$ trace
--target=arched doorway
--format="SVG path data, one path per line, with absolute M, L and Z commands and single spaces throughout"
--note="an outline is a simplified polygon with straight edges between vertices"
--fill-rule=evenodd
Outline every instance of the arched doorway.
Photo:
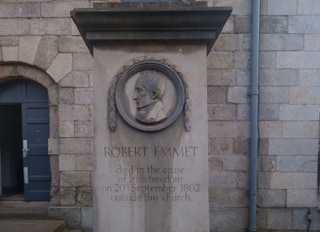
M 0 193 L 2 197 L 8 197 L 21 196 L 28 201 L 46 201 L 50 200 L 51 177 L 49 156 L 48 151 L 49 125 L 49 112 L 48 93 L 47 89 L 33 81 L 20 79 L 9 81 L 0 84 L 0 162 Z

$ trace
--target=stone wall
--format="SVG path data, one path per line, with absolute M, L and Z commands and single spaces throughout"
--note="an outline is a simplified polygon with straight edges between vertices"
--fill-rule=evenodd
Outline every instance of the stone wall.
M 317 166 L 319 119 L 319 84 L 318 80 L 319 70 L 319 48 L 318 39 L 320 19 L 315 9 L 319 9 L 320 2 L 313 0 L 266 0 L 261 2 L 259 109 L 259 169 L 258 192 L 258 227 L 265 230 L 292 231 L 302 231 L 307 229 L 306 215 L 310 207 L 312 218 L 311 229 L 317 231 L 320 227 L 320 215 L 316 210 L 319 204 L 317 198 Z M 210 189 L 211 231 L 231 230 L 236 231 L 245 231 L 248 224 L 249 134 L 250 119 L 249 108 L 250 100 L 248 95 L 250 88 L 251 1 L 244 0 L 232 1 L 219 1 L 211 0 L 208 5 L 217 6 L 228 5 L 233 6 L 233 13 L 208 58 L 208 87 L 210 152 L 209 157 L 211 171 L 209 175 Z
M 317 189 L 317 166 L 320 90 L 319 72 L 320 48 L 320 18 L 318 14 L 320 7 L 320 0 L 261 0 L 261 32 L 259 114 L 259 158 L 258 227 L 263 231 L 273 230 L 284 231 L 304 231 L 307 227 L 306 214 L 309 207 L 313 217 L 311 230 L 320 231 L 320 215 L 316 210 L 319 204 Z M 48 214 L 54 218 L 68 219 L 69 225 L 74 228 L 82 227 L 88 232 L 92 226 L 92 182 L 93 158 L 92 139 L 93 135 L 92 116 L 92 58 L 70 17 L 70 11 L 75 8 L 84 8 L 91 7 L 94 1 L 2 0 L 0 4 L 0 65 L 8 64 L 21 67 L 31 67 L 18 72 L 5 72 L 1 68 L 1 78 L 15 77 L 19 74 L 26 78 L 33 79 L 54 90 L 49 91 L 51 126 L 49 148 L 53 177 L 51 206 Z M 208 6 L 233 6 L 233 12 L 208 57 L 208 109 L 209 131 L 209 191 L 211 231 L 247 231 L 249 217 L 249 193 L 248 189 L 249 175 L 249 110 L 251 23 L 251 0 L 208 0 Z

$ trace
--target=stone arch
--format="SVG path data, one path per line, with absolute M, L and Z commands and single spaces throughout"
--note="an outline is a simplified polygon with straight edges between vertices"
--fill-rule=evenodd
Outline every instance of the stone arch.
M 58 155 L 59 152 L 57 148 L 58 140 L 58 122 L 58 85 L 50 75 L 38 68 L 24 63 L 19 63 L 11 62 L 9 63 L 0 63 L 0 84 L 7 81 L 19 79 L 24 79 L 31 80 L 38 83 L 44 87 L 48 90 L 49 108 L 50 126 L 50 134 L 48 144 L 48 154 L 50 155 L 51 177 L 52 175 L 51 188 L 51 202 L 55 205 L 55 200 L 58 196 L 59 182 Z

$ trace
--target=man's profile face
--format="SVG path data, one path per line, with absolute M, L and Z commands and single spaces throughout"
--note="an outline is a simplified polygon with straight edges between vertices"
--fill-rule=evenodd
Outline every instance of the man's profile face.
M 136 102 L 138 110 L 146 107 L 150 105 L 154 102 L 154 99 L 152 97 L 152 93 L 145 88 L 142 84 L 141 81 L 142 83 L 141 79 L 138 79 L 136 83 L 135 90 L 134 99 Z

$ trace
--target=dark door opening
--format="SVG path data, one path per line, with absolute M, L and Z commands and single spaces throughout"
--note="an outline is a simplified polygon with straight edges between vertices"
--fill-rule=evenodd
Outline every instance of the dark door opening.
M 0 182 L 0 196 L 5 199 L 10 198 L 31 201 L 50 201 L 51 180 L 50 159 L 48 153 L 49 123 L 49 115 L 48 92 L 44 87 L 32 81 L 26 80 L 12 80 L 4 83 L 0 85 Z
M 1 158 L 0 160 L 1 166 L 0 171 L 1 169 L 1 190 L 2 196 L 8 197 L 24 193 L 23 170 L 23 159 L 21 151 L 22 149 L 22 131 L 21 108 L 21 104 L 5 104 L 0 106 L 0 154 Z

